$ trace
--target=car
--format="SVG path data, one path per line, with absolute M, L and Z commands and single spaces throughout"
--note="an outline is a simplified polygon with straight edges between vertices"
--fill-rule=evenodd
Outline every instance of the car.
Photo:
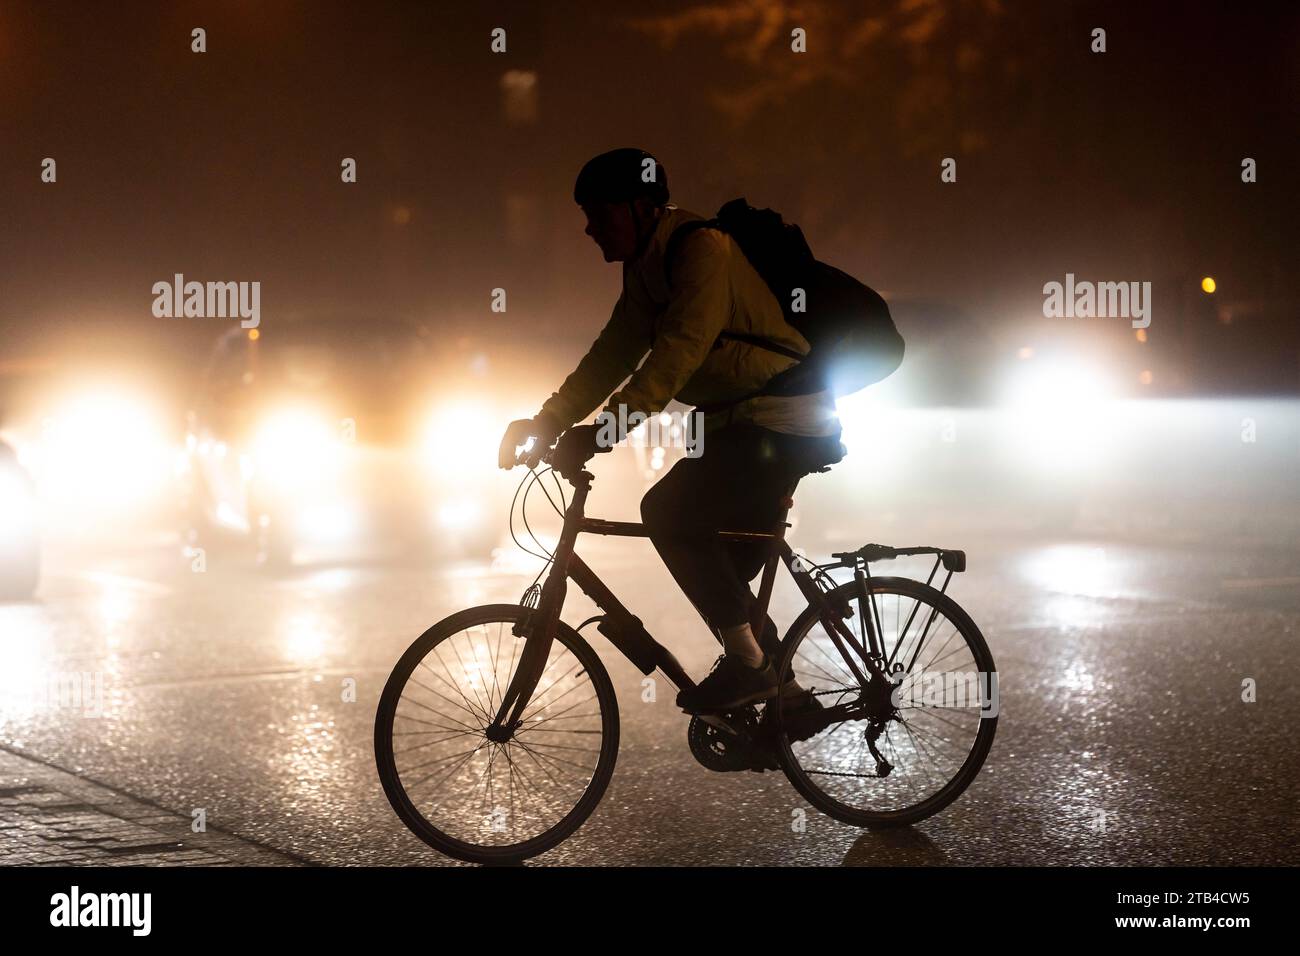
M 421 557 L 487 557 L 503 532 L 512 485 L 496 473 L 496 441 L 511 411 L 499 408 L 486 381 L 486 356 L 445 344 L 417 321 L 344 316 L 261 322 L 259 329 L 231 329 L 216 342 L 190 411 L 181 468 L 186 545 L 244 541 L 259 564 L 286 568 L 299 559 L 398 549 Z
M 19 462 L 17 454 L 9 444 L 0 440 L 0 599 L 11 600 L 29 598 L 38 586 L 40 571 L 40 539 L 38 527 L 35 487 L 31 476 Z

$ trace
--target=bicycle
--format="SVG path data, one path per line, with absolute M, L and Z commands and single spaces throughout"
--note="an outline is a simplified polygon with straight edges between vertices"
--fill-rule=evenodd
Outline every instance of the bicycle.
M 517 604 L 488 604 L 454 613 L 426 630 L 398 661 L 385 686 L 376 715 L 374 752 L 386 797 L 401 820 L 424 842 L 452 858 L 479 863 L 515 863 L 553 848 L 577 830 L 596 808 L 612 777 L 620 739 L 616 695 L 604 665 L 580 632 L 591 623 L 646 676 L 660 670 L 677 689 L 695 685 L 669 650 L 657 642 L 574 550 L 578 533 L 645 538 L 642 524 L 587 517 L 583 510 L 594 476 L 584 469 L 571 479 L 574 499 L 563 508 L 550 501 L 564 521 L 543 586 L 534 581 Z M 723 539 L 769 541 L 753 616 L 754 634 L 761 633 L 779 562 L 785 565 L 808 603 L 782 639 L 777 673 L 795 678 L 791 691 L 731 713 L 692 716 L 688 728 L 689 751 L 705 767 L 718 772 L 780 770 L 813 806 L 837 820 L 868 828 L 900 827 L 927 818 L 953 802 L 976 777 L 991 747 L 997 724 L 996 667 L 976 623 L 945 593 L 954 573 L 965 570 L 965 552 L 931 547 L 896 548 L 871 543 L 819 565 L 795 553 L 784 539 L 793 498 L 787 493 L 774 531 L 719 531 Z M 936 556 L 927 581 L 871 575 L 870 563 L 923 554 Z M 559 618 L 570 578 L 603 611 L 572 628 Z M 527 494 L 542 476 L 532 466 L 521 483 L 525 527 Z M 932 705 L 936 675 L 945 701 L 950 686 L 962 703 Z M 965 670 L 932 668 L 957 654 Z M 833 569 L 852 569 L 852 580 L 840 583 L 830 575 Z M 944 769 L 918 766 L 951 755 Z M 932 586 L 940 566 L 948 571 L 941 587 Z

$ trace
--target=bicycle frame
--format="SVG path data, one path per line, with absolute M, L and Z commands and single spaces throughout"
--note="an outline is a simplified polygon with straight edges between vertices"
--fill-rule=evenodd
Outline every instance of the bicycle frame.
M 643 625 L 573 550 L 578 535 L 582 532 L 625 537 L 649 537 L 643 524 L 585 517 L 584 508 L 594 475 L 584 470 L 572 482 L 576 491 L 564 517 L 564 524 L 534 614 L 513 629 L 516 635 L 526 640 L 517 670 L 505 692 L 488 733 L 509 739 L 545 670 L 570 579 L 604 612 L 596 628 L 646 675 L 659 668 L 678 689 L 696 686 L 672 653 L 648 633 Z M 885 660 L 876 620 L 864 614 L 867 633 L 862 643 L 843 622 L 852 612 L 846 601 L 835 607 L 812 573 L 799 562 L 784 537 L 792 496 L 786 494 L 773 532 L 719 531 L 720 539 L 732 541 L 768 541 L 769 548 L 751 621 L 755 634 L 761 633 L 770 600 L 778 563 L 783 563 L 808 601 L 820 610 L 822 623 L 859 685 L 865 688 L 871 680 L 888 681 L 880 662 Z M 859 582 L 864 581 L 861 570 L 855 571 Z

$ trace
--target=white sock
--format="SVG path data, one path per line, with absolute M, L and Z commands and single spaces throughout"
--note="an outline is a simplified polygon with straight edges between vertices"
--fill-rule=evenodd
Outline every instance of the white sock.
M 726 654 L 733 656 L 752 668 L 758 668 L 764 661 L 764 652 L 754 636 L 751 627 L 747 622 L 734 627 L 720 628 Z

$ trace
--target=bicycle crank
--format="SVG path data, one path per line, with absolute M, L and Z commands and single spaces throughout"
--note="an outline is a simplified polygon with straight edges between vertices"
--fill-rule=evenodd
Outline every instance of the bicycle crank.
M 780 769 L 775 754 L 769 749 L 754 741 L 746 727 L 749 723 L 757 727 L 756 718 L 751 709 L 748 714 L 706 715 L 693 716 L 688 726 L 688 742 L 691 753 L 702 766 L 714 772 L 764 771 Z

